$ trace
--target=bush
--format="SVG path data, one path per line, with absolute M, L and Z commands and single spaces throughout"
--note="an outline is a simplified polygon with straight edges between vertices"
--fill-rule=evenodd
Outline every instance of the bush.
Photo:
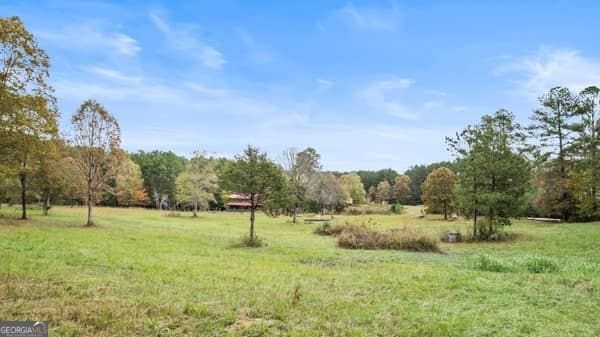
M 361 226 L 347 224 L 341 225 L 331 225 L 330 222 L 326 222 L 319 226 L 313 231 L 315 234 L 327 236 L 336 236 L 340 235 L 343 231 L 351 231 L 358 230 Z
M 330 235 L 331 235 L 331 226 L 330 222 L 324 222 L 324 223 L 315 228 L 315 229 L 313 232 L 314 234 L 327 236 Z
M 239 241 L 233 243 L 231 247 L 238 248 L 245 248 L 243 247 L 252 248 L 258 248 L 264 246 L 262 245 L 267 245 L 262 241 L 264 240 L 256 235 L 255 235 L 253 239 L 251 239 L 247 234 L 239 239 Z
M 559 271 L 559 266 L 556 262 L 544 257 L 535 256 L 524 259 L 523 266 L 531 273 L 551 273 Z
M 372 250 L 379 249 L 404 250 L 422 252 L 440 252 L 438 245 L 438 241 L 422 234 L 413 232 L 406 230 L 396 230 L 383 232 L 370 229 L 363 227 L 353 226 L 345 230 L 344 229 L 338 237 L 338 246 L 350 249 L 363 249 Z
M 473 267 L 478 270 L 494 272 L 509 272 L 515 269 L 510 265 L 498 260 L 496 260 L 487 255 L 479 255 L 473 262 Z
M 388 215 L 392 213 L 392 210 L 388 207 L 382 207 L 377 205 L 371 204 L 366 204 L 368 205 L 351 206 L 345 209 L 344 213 L 347 215 Z
M 404 210 L 404 206 L 402 204 L 398 203 L 395 204 L 391 206 L 391 211 L 395 214 L 402 214 Z

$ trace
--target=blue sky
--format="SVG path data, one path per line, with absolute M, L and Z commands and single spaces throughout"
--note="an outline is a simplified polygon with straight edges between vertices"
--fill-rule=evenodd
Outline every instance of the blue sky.
M 250 143 L 258 146 L 276 159 L 286 147 L 314 147 L 321 153 L 324 169 L 343 170 L 392 168 L 402 172 L 411 165 L 450 159 L 443 139 L 501 107 L 514 112 L 522 123 L 537 105 L 536 97 L 552 86 L 562 85 L 577 89 L 600 82 L 600 46 L 598 42 L 600 5 L 592 1 L 387 1 L 383 2 L 341 1 L 27 1 L 7 0 L 0 3 L 1 16 L 20 15 L 52 59 L 51 79 L 61 108 L 63 128 L 67 131 L 69 118 L 84 99 L 95 98 L 106 106 L 120 121 L 124 148 L 130 151 L 162 149 L 189 156 L 194 150 L 205 150 L 216 155 L 231 156 Z

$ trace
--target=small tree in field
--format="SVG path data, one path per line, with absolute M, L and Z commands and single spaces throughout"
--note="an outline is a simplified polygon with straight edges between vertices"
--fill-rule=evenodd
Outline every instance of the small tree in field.
M 112 156 L 119 147 L 120 143 L 120 129 L 117 120 L 100 104 L 94 100 L 87 100 L 81 105 L 76 113 L 72 117 L 72 123 L 74 130 L 74 134 L 72 138 L 72 143 L 77 151 L 75 158 L 75 163 L 86 183 L 86 198 L 88 207 L 87 226 L 94 226 L 92 210 L 98 194 L 106 185 L 114 170 L 115 163 L 111 160 Z
M 375 201 L 380 204 L 384 204 L 382 203 L 387 202 L 391 199 L 392 190 L 390 185 L 387 180 L 382 180 L 377 186 L 375 196 Z
M 511 224 L 509 217 L 518 216 L 523 211 L 523 206 L 528 204 L 527 195 L 531 178 L 529 161 L 520 152 L 524 137 L 519 124 L 515 123 L 513 114 L 505 110 L 500 110 L 493 115 L 484 115 L 479 124 L 467 127 L 454 138 L 447 138 L 448 147 L 456 154 L 459 182 L 456 192 L 458 206 L 467 214 L 472 214 L 473 222 L 473 239 L 486 240 L 499 231 L 501 227 Z M 486 221 L 479 219 L 479 215 L 485 215 Z
M 282 169 L 267 157 L 266 153 L 261 153 L 258 148 L 249 145 L 242 154 L 235 156 L 234 160 L 226 165 L 221 175 L 220 184 L 221 188 L 239 193 L 243 193 L 248 195 L 251 203 L 250 212 L 250 216 L 249 245 L 253 245 L 256 241 L 255 232 L 255 213 L 257 208 L 262 204 L 276 197 L 285 185 L 285 177 Z
M 447 220 L 449 210 L 454 198 L 454 192 L 455 188 L 458 183 L 458 178 L 450 169 L 443 167 L 436 169 L 429 174 L 423 184 L 423 192 L 422 199 L 427 207 L 430 209 L 443 209 L 444 219 Z
M 193 216 L 196 218 L 199 206 L 208 207 L 209 201 L 214 201 L 214 194 L 218 188 L 217 183 L 218 179 L 215 171 L 216 161 L 208 158 L 199 153 L 190 160 L 188 167 L 176 178 L 177 195 L 180 200 L 193 206 Z
M 410 187 L 411 181 L 409 176 L 405 175 L 399 175 L 394 180 L 394 184 L 392 188 L 392 193 L 393 197 L 396 201 L 400 203 L 405 204 L 409 201 L 411 197 L 410 192 Z

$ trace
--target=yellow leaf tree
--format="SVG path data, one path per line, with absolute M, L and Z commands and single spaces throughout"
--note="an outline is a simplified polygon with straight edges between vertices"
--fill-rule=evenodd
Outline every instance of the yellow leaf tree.
M 422 199 L 428 209 L 432 209 L 443 210 L 444 215 L 444 219 L 448 220 L 448 213 L 450 210 L 454 197 L 454 190 L 458 182 L 457 176 L 450 169 L 443 167 L 433 170 L 428 176 L 427 176 L 422 189 L 423 190 Z

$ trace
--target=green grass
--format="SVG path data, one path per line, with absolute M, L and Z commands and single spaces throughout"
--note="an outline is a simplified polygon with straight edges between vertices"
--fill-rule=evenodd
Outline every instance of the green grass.
M 443 254 L 379 251 L 346 250 L 337 247 L 335 238 L 312 234 L 317 224 L 291 224 L 289 218 L 269 218 L 261 214 L 257 220 L 257 233 L 268 245 L 260 248 L 232 248 L 232 244 L 247 233 L 248 214 L 204 213 L 196 219 L 185 213 L 180 217 L 166 217 L 166 213 L 152 210 L 96 208 L 97 228 L 84 228 L 85 208 L 54 207 L 47 218 L 38 210 L 31 210 L 32 220 L 14 221 L 19 209 L 3 206 L 0 219 L 0 320 L 30 319 L 50 321 L 52 336 L 455 336 L 600 336 L 600 247 L 600 224 L 539 224 L 518 222 L 510 229 L 521 234 L 521 240 L 504 243 L 480 243 L 440 244 Z M 404 215 L 335 217 L 333 223 L 347 222 L 380 228 L 407 227 L 436 237 L 445 231 L 466 230 L 468 223 L 440 221 L 436 216 L 417 220 L 418 208 L 406 207 Z M 482 255 L 490 267 L 480 268 Z M 495 271 L 494 264 L 509 267 Z

